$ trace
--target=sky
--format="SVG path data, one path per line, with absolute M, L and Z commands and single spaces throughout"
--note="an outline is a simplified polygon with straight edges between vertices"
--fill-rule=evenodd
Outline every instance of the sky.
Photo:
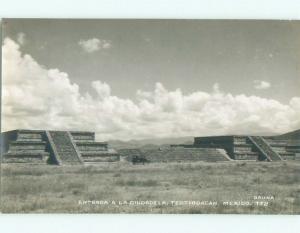
M 96 131 L 97 137 L 102 140 L 118 139 L 122 140 L 167 137 L 220 135 L 221 134 L 277 134 L 300 128 L 300 99 L 299 95 L 300 83 L 300 21 L 218 20 L 81 20 L 67 19 L 61 20 L 37 19 L 7 19 L 3 21 L 2 46 L 2 132 L 18 128 L 35 129 L 87 130 Z

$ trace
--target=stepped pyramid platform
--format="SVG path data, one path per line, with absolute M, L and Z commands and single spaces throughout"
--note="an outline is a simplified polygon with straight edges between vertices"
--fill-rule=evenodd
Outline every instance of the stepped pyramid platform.
M 34 130 L 14 130 L 2 133 L 1 134 L 1 158 L 3 163 L 37 163 L 46 164 L 44 163 L 63 165 L 79 165 L 88 162 L 111 162 L 118 161 L 119 157 L 116 151 L 109 149 L 106 142 L 95 142 L 95 132 L 75 131 L 56 131 Z
M 194 142 L 193 146 L 195 147 L 202 148 L 215 148 L 224 149 L 227 153 L 230 158 L 234 160 L 246 160 L 255 161 L 259 160 L 259 152 L 253 149 L 253 146 L 246 136 L 212 136 L 210 137 L 198 137 L 194 138 Z
M 108 148 L 108 143 L 104 142 L 95 142 L 95 133 L 93 132 L 88 132 L 72 131 L 71 134 L 75 144 L 78 149 L 82 159 L 85 162 L 93 163 L 94 162 L 115 162 L 120 160 L 118 153 L 113 149 Z
M 285 160 L 300 160 L 300 140 L 293 140 L 283 139 L 279 139 L 275 137 L 264 137 L 264 138 L 271 147 Z
M 294 160 L 298 160 L 299 156 L 300 148 L 300 144 L 299 140 L 282 140 L 275 136 L 271 137 L 231 135 L 232 136 L 221 136 L 199 137 L 195 137 L 193 147 L 202 148 L 217 148 L 224 149 L 227 153 L 230 158 L 234 160 L 241 160 L 264 161 L 273 161 Z M 186 145 L 189 147 L 192 145 Z
M 15 130 L 7 132 L 1 134 L 1 154 L 2 162 L 11 163 L 36 163 L 45 164 L 49 158 L 50 154 L 47 150 L 47 141 L 45 137 L 44 131 L 36 130 Z

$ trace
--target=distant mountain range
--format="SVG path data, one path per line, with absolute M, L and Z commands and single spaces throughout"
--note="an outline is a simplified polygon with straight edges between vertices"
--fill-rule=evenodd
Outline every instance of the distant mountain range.
M 161 147 L 170 145 L 171 144 L 193 144 L 194 139 L 195 138 L 191 136 L 189 137 L 167 138 L 156 138 L 152 139 L 132 140 L 128 141 L 114 140 L 108 141 L 109 146 L 116 149 L 121 149 L 128 148 L 126 149 L 135 148 L 143 148 L 148 149 Z
M 300 140 L 300 129 L 290 132 L 277 136 L 276 137 L 276 138 L 285 139 L 296 140 Z
M 116 149 L 129 149 L 136 148 L 151 149 L 155 149 L 161 147 L 169 146 L 171 144 L 193 144 L 194 140 L 194 136 L 190 136 L 188 137 L 166 138 L 156 138 L 150 139 L 134 140 L 124 141 L 118 140 L 114 140 L 108 141 L 109 146 Z M 298 130 L 297 130 L 280 135 L 274 135 L 272 136 L 279 139 L 300 140 L 300 129 Z M 271 134 L 269 133 L 263 134 L 259 133 L 261 134 L 256 134 L 254 135 L 261 136 L 271 136 Z

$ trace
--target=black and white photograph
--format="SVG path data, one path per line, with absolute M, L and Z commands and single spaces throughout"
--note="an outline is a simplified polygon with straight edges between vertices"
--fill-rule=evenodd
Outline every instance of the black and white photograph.
M 295 20 L 185 19 L 80 19 L 6 18 L 1 21 L 2 33 L 1 167 L 1 213 L 47 213 L 184 214 L 245 214 L 296 215 L 300 213 L 300 21 Z

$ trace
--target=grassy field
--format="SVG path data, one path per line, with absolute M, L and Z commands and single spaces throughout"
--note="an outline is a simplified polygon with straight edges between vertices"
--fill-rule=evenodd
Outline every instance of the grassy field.
M 72 166 L 26 165 L 2 164 L 1 187 L 1 211 L 5 213 L 119 213 L 237 213 L 260 214 L 300 214 L 300 163 L 287 162 L 281 163 L 230 162 L 220 163 L 156 163 L 144 165 L 134 165 L 124 162 L 119 163 L 105 163 L 98 165 Z M 261 196 L 259 200 L 254 200 L 255 196 Z M 260 200 L 267 196 L 271 200 Z

